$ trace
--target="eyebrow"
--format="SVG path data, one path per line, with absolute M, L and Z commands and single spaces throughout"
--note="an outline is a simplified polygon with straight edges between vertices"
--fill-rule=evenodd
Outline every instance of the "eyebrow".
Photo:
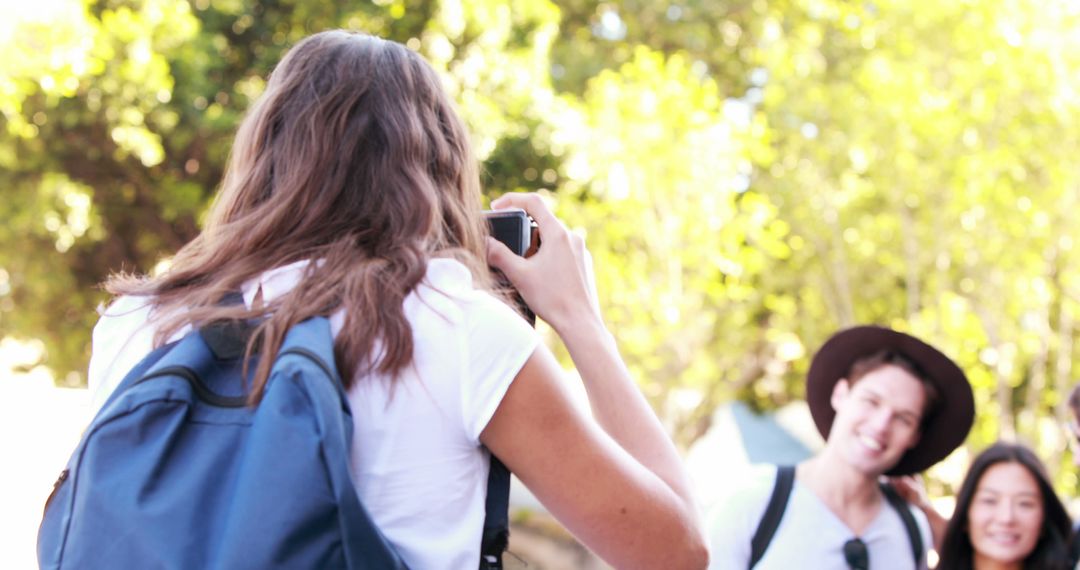
M 976 489 L 976 494 L 1008 495 L 1008 492 L 992 488 L 981 488 Z M 1021 497 L 1027 497 L 1040 498 L 1040 493 L 1027 491 L 1024 491 L 1017 493 L 1012 494 Z
M 900 409 L 895 411 L 897 416 L 907 416 L 914 421 L 918 421 L 921 419 L 923 410 Z M 880 400 L 890 402 L 891 405 L 892 400 L 874 388 L 869 386 L 856 384 L 856 388 L 862 386 L 862 391 L 872 395 Z

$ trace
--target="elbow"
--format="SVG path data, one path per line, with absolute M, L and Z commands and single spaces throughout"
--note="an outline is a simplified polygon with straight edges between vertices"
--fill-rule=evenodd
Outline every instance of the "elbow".
M 691 568 L 703 570 L 709 566 L 710 557 L 708 546 L 706 541 L 703 537 L 699 535 L 691 548 L 687 568 Z
M 682 570 L 704 570 L 708 568 L 710 561 L 710 553 L 707 535 L 700 519 L 694 512 L 688 513 L 682 524 L 675 527 L 681 527 L 678 533 L 669 544 L 679 546 L 668 551 L 669 557 L 664 564 L 665 568 L 676 568 Z
M 707 543 L 704 536 L 699 532 L 691 532 L 686 538 L 682 547 L 678 549 L 677 557 L 668 560 L 666 566 L 670 568 L 675 568 L 689 570 L 703 570 L 707 568 L 709 564 L 709 551 Z
M 707 542 L 701 533 L 689 528 L 676 531 L 669 527 L 650 534 L 650 541 L 632 541 L 633 547 L 629 548 L 625 542 L 609 556 L 602 556 L 607 563 L 614 567 L 641 570 L 652 570 L 660 568 L 667 570 L 704 570 L 709 566 L 710 554 Z
M 710 552 L 708 534 L 703 526 L 701 518 L 695 515 L 692 527 L 693 531 L 689 533 L 687 549 L 688 557 L 686 568 L 705 569 L 709 567 L 710 563 Z

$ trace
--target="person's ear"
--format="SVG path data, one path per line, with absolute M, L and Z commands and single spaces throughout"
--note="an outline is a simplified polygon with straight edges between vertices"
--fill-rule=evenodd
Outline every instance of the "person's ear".
M 834 411 L 837 411 L 841 403 L 846 399 L 850 392 L 850 384 L 846 378 L 842 378 L 834 385 L 831 396 L 830 402 Z

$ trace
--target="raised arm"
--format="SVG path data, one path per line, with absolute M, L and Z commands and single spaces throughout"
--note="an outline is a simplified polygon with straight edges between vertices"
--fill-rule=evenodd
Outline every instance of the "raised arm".
M 535 194 L 509 194 L 493 202 L 493 207 L 521 207 L 536 219 L 543 245 L 529 260 L 517 257 L 498 242 L 489 243 L 489 263 L 506 273 L 530 307 L 561 336 L 584 382 L 595 421 L 573 405 L 560 367 L 545 347 L 538 348 L 517 376 L 480 438 L 572 533 L 607 562 L 619 568 L 704 568 L 707 563 L 707 548 L 685 470 L 672 442 L 631 378 L 600 315 L 590 279 L 583 239 L 569 232 Z

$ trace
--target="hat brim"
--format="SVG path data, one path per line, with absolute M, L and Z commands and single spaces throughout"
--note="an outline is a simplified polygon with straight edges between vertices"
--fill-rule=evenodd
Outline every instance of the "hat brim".
M 827 439 L 835 417 L 831 399 L 834 386 L 849 373 L 851 365 L 859 358 L 886 349 L 899 352 L 918 365 L 939 391 L 940 401 L 935 414 L 923 425 L 919 443 L 904 454 L 898 463 L 885 473 L 891 476 L 906 475 L 920 472 L 943 459 L 965 440 L 974 420 L 974 402 L 971 387 L 964 373 L 952 360 L 930 345 L 912 336 L 886 328 L 875 326 L 858 326 L 841 331 L 830 338 L 817 352 L 811 364 L 807 377 L 807 401 L 815 424 L 822 436 Z

